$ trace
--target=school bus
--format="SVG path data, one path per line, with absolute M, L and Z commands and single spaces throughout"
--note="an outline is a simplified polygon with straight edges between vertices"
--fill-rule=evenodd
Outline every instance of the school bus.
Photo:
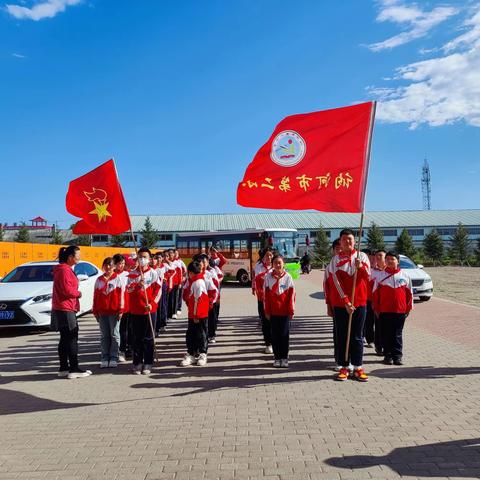
M 298 233 L 296 229 L 249 229 L 240 231 L 213 231 L 178 233 L 176 237 L 176 246 L 180 255 L 187 264 L 196 253 L 208 253 L 213 246 L 226 257 L 227 262 L 223 269 L 226 280 L 236 280 L 243 286 L 249 285 L 251 281 L 251 274 L 255 264 L 259 258 L 259 251 L 269 245 L 284 256 L 287 269 L 294 279 L 298 278 L 300 271 L 298 248 Z

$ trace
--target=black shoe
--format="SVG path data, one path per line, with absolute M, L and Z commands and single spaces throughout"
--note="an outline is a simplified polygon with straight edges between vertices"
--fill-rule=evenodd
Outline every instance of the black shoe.
M 384 364 L 387 365 L 393 365 L 393 359 L 385 357 L 383 361 Z
M 393 362 L 393 364 L 399 366 L 403 365 L 402 359 L 394 359 Z
M 376 356 L 383 356 L 383 350 L 381 349 L 376 349 Z

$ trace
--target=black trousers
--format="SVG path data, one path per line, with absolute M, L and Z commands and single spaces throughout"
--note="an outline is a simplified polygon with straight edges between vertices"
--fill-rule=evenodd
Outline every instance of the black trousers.
M 352 320 L 349 347 L 349 354 L 347 360 L 345 360 L 346 345 L 349 315 L 345 307 L 334 307 L 334 313 L 337 329 L 338 360 L 340 365 L 347 367 L 350 363 L 355 366 L 361 366 L 363 362 L 363 333 L 366 311 L 366 306 L 358 306 L 355 310 L 352 316 Z
M 78 370 L 78 333 L 79 329 L 78 326 L 71 330 L 67 325 L 59 327 L 60 338 L 58 346 L 58 352 L 60 364 L 59 371 L 68 371 L 72 372 Z
M 208 319 L 206 318 L 195 320 L 191 319 L 188 320 L 188 325 L 186 335 L 186 340 L 187 350 L 190 355 L 195 356 L 201 353 L 207 353 L 208 348 L 207 333 L 207 325 Z
M 271 338 L 274 357 L 277 360 L 284 359 L 288 359 L 289 347 L 289 336 L 291 316 L 273 316 L 272 314 L 270 324 L 271 322 Z
M 381 332 L 381 323 L 378 316 L 375 315 L 375 323 L 374 330 L 375 328 L 374 337 L 375 349 L 377 353 L 383 353 L 382 333 Z
M 259 317 L 261 321 L 263 337 L 264 339 L 265 345 L 268 346 L 272 345 L 272 341 L 271 322 L 266 318 L 264 309 L 264 305 L 263 301 L 258 301 L 258 311 Z
M 148 315 L 138 315 L 130 314 L 130 321 L 132 330 L 133 358 L 133 365 L 139 365 L 144 364 L 149 365 L 153 365 L 154 345 L 154 340 Z
M 157 313 L 156 332 L 158 332 L 160 328 L 167 326 L 167 317 L 168 301 L 167 284 L 163 282 L 162 287 L 162 295 L 158 306 Z
M 379 316 L 379 321 L 381 325 L 382 338 L 384 354 L 385 358 L 400 360 L 403 354 L 403 331 L 406 315 L 399 313 L 381 313 Z
M 332 318 L 333 324 L 333 338 L 334 354 L 334 358 L 337 365 L 341 365 L 340 364 L 338 353 L 338 348 L 337 329 L 334 311 L 332 312 L 333 316 Z
M 120 323 L 120 345 L 119 350 L 126 354 L 130 352 L 131 348 L 131 326 L 129 320 L 129 313 L 124 313 L 121 318 Z
M 182 309 L 182 304 L 183 286 L 181 285 L 178 286 L 177 295 L 177 300 L 176 309 L 177 311 L 181 311 Z
M 364 337 L 367 343 L 370 344 L 374 343 L 375 336 L 374 332 L 375 324 L 375 317 L 371 302 L 367 300 L 367 305 L 365 322 L 364 327 Z
M 216 336 L 217 324 L 217 316 L 216 312 L 217 312 L 215 305 L 217 304 L 214 304 L 212 308 L 209 309 L 208 320 L 208 338 L 212 338 Z
M 170 319 L 176 314 L 178 297 L 177 298 L 178 292 L 178 285 L 172 287 L 172 289 L 169 293 L 168 304 L 168 318 Z

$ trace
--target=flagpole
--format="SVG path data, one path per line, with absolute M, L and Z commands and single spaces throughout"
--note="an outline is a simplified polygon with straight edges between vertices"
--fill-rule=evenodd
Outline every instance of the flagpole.
M 375 100 L 372 106 L 369 129 L 368 142 L 366 155 L 365 170 L 364 179 L 365 177 L 365 184 L 362 197 L 362 209 L 358 234 L 357 251 L 356 259 L 358 260 L 360 256 L 362 234 L 365 209 L 365 201 L 369 167 L 374 123 L 377 102 Z M 349 358 L 349 352 L 352 320 L 354 309 L 349 314 L 347 332 L 345 354 L 344 362 L 348 362 Z M 352 307 L 354 307 L 354 303 L 357 277 L 358 273 L 358 269 L 355 264 L 355 271 L 354 273 L 352 291 L 350 299 Z

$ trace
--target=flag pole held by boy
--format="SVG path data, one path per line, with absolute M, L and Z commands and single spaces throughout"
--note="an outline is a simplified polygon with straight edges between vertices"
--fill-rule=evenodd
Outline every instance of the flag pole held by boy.
M 338 212 L 361 213 L 358 243 L 360 248 L 365 205 L 365 198 L 374 122 L 376 102 L 367 102 L 351 106 L 286 117 L 277 125 L 269 139 L 259 150 L 247 168 L 242 181 L 237 186 L 237 204 L 247 207 L 275 209 L 314 210 L 329 212 Z M 346 354 L 347 358 L 351 326 L 352 313 L 350 311 Z M 353 302 L 355 294 L 356 270 L 351 297 Z

